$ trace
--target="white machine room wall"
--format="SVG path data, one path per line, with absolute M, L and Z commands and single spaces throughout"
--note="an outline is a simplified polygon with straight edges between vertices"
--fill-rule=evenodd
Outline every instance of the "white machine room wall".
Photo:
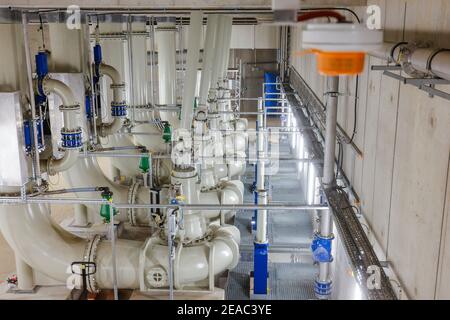
M 364 73 L 360 75 L 356 117 L 356 133 L 354 141 L 363 154 L 360 158 L 350 145 L 344 145 L 343 169 L 361 200 L 361 210 L 367 223 L 369 239 L 380 247 L 379 259 L 388 261 L 399 279 L 407 296 L 413 299 L 449 299 L 450 263 L 450 177 L 449 166 L 450 144 L 450 102 L 438 97 L 431 98 L 424 92 L 383 75 L 381 71 L 370 71 L 370 65 L 382 65 L 387 63 L 373 57 L 367 57 Z M 435 47 L 449 48 L 450 44 L 449 31 L 450 2 L 446 1 L 431 1 L 379 0 L 367 2 L 381 6 L 383 28 L 386 42 L 413 41 L 431 41 Z M 295 54 L 302 51 L 300 27 L 293 27 L 291 31 L 291 65 L 302 75 L 318 96 L 325 102 L 326 78 L 316 73 L 316 62 L 313 56 Z M 338 111 L 338 122 L 350 137 L 353 133 L 355 93 L 355 77 L 341 77 Z M 365 7 L 353 7 L 364 20 Z M 440 90 L 449 90 L 441 86 Z

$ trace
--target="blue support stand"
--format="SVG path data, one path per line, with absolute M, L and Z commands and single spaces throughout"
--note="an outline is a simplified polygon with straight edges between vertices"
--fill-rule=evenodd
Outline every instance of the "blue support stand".
M 254 294 L 263 295 L 267 295 L 268 291 L 268 249 L 269 243 L 256 243 L 255 241 L 254 246 Z

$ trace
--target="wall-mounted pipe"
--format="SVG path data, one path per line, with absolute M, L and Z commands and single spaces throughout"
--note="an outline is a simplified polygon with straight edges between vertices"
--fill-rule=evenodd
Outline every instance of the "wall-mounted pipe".
M 414 71 L 422 73 L 425 76 L 436 76 L 450 81 L 450 49 L 436 48 L 420 48 L 413 44 L 405 42 L 395 43 L 386 43 L 377 50 L 368 53 L 372 56 L 384 60 L 390 63 L 400 64 L 404 66 L 408 66 L 408 72 Z

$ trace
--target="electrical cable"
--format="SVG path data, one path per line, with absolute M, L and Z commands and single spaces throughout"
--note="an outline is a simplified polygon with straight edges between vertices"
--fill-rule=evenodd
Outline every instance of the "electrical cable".
M 337 12 L 329 10 L 320 10 L 318 11 L 299 14 L 297 17 L 297 22 L 302 22 L 318 18 L 335 18 L 339 23 L 343 23 L 346 22 L 346 17 L 341 14 Z
M 354 17 L 358 23 L 362 23 L 361 22 L 357 14 L 352 10 L 348 8 L 338 7 L 325 7 L 321 8 L 307 8 L 298 10 L 301 12 L 312 11 L 333 10 L 350 12 Z

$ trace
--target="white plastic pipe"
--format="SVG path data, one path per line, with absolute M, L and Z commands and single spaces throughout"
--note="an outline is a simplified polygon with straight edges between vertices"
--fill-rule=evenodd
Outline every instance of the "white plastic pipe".
M 123 82 L 119 72 L 113 67 L 107 64 L 101 63 L 99 69 L 100 74 L 108 76 L 112 82 L 111 87 L 113 90 L 113 99 L 112 103 L 121 103 L 125 104 L 124 97 L 124 82 Z M 116 133 L 123 126 L 124 120 L 123 118 L 114 118 L 112 122 L 108 123 L 102 123 L 99 129 L 100 136 L 105 137 L 112 134 Z
M 124 102 L 123 94 L 124 92 L 124 88 L 119 86 L 123 86 L 124 84 L 121 77 L 119 71 L 113 67 L 113 66 L 102 63 L 101 63 L 99 67 L 99 71 L 101 75 L 105 75 L 109 77 L 111 79 L 112 83 L 111 88 L 112 86 L 113 92 L 113 101 L 118 103 L 123 102 Z
M 211 82 L 212 71 L 215 57 L 215 52 L 217 31 L 219 19 L 218 15 L 213 14 L 208 16 L 206 31 L 206 35 L 204 45 L 204 53 L 203 62 L 199 95 L 199 103 L 204 105 L 207 101 L 207 97 Z
M 0 228 L 5 238 L 15 253 L 20 255 L 26 263 L 36 270 L 54 280 L 66 283 L 71 273 L 70 268 L 73 261 L 83 261 L 86 245 L 86 241 L 71 234 L 59 227 L 51 221 L 50 214 L 46 205 L 6 205 L 0 207 Z M 117 288 L 130 289 L 135 289 L 139 287 L 139 259 L 142 243 L 137 241 L 118 239 L 116 242 Z M 206 279 L 209 268 L 208 251 L 205 245 L 184 248 L 179 255 L 175 273 L 176 284 L 181 285 Z M 212 242 L 215 249 L 213 272 L 217 274 L 235 266 L 238 260 L 238 246 L 239 240 L 236 232 L 227 227 L 216 230 Z M 103 240 L 98 246 L 96 256 L 97 272 L 95 276 L 99 288 L 108 289 L 113 288 L 112 260 L 112 251 L 110 242 Z M 144 262 L 146 267 L 154 266 L 155 262 L 159 265 L 166 266 L 168 252 L 166 246 L 157 246 Z
M 18 288 L 19 290 L 28 291 L 33 290 L 35 286 L 34 282 L 33 271 L 31 267 L 26 263 L 16 254 L 15 255 L 16 273 L 18 281 Z
M 196 88 L 199 57 L 199 49 L 201 45 L 203 22 L 203 13 L 200 11 L 195 11 L 191 13 L 189 31 L 189 45 L 187 53 L 187 66 L 184 84 L 183 96 L 181 114 L 181 121 L 180 128 L 190 130 L 192 122 L 194 109 L 194 103 Z
M 227 77 L 229 62 L 230 50 L 231 40 L 232 26 L 233 18 L 230 16 L 225 16 L 224 27 L 225 27 L 224 36 L 223 60 L 222 61 L 221 74 L 218 76 L 223 79 Z
M 43 89 L 46 94 L 54 93 L 60 97 L 63 103 L 63 107 L 73 107 L 78 106 L 78 109 L 68 110 L 63 110 L 64 128 L 68 130 L 75 130 L 79 128 L 78 120 L 76 117 L 76 111 L 79 110 L 79 103 L 76 102 L 72 90 L 64 83 L 58 80 L 47 78 L 43 82 Z M 59 159 L 52 157 L 42 165 L 47 168 L 48 174 L 53 175 L 68 169 L 74 165 L 77 160 L 79 151 L 76 149 L 67 149 L 64 153 L 63 157 Z
M 176 104 L 176 31 L 175 22 L 168 21 L 166 22 L 158 22 L 155 34 L 156 42 L 158 53 L 158 68 L 159 104 L 164 105 L 172 105 Z M 160 111 L 160 116 L 162 121 L 167 121 L 174 127 L 178 127 L 179 123 L 177 112 L 167 111 Z
M 370 55 L 380 59 L 385 60 L 390 63 L 400 63 L 404 61 L 410 63 L 412 67 L 418 71 L 432 75 L 434 75 L 447 80 L 450 80 L 450 51 L 444 50 L 437 52 L 438 48 L 417 48 L 407 55 L 400 55 L 399 52 L 401 48 L 408 45 L 407 43 L 402 44 L 385 42 L 379 49 L 369 52 Z M 427 69 L 427 63 L 431 57 L 430 70 Z M 393 52 L 391 57 L 392 50 Z M 393 49 L 395 45 L 395 49 Z
M 216 88 L 218 81 L 220 77 L 223 72 L 222 67 L 223 69 L 224 49 L 224 43 L 225 37 L 224 33 L 226 28 L 226 16 L 222 15 L 218 15 L 218 23 L 215 40 L 215 48 L 214 58 L 215 56 L 211 77 L 210 88 Z

